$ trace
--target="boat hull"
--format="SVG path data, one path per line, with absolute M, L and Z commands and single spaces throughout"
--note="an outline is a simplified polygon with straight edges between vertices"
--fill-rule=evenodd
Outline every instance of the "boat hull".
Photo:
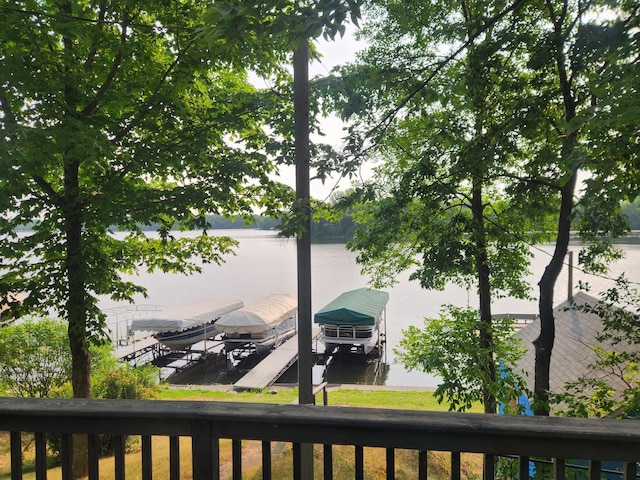
M 249 334 L 240 334 L 226 333 L 223 337 L 225 351 L 229 353 L 239 349 L 253 349 L 258 353 L 264 353 L 281 344 L 295 334 L 296 330 L 296 317 L 291 317 L 275 327 L 262 332 Z
M 219 334 L 219 333 L 215 327 L 215 320 L 205 324 L 199 325 L 182 331 L 172 332 L 166 332 L 156 333 L 154 336 L 158 341 L 160 343 L 172 350 L 180 351 L 189 349 L 194 344 L 213 338 Z

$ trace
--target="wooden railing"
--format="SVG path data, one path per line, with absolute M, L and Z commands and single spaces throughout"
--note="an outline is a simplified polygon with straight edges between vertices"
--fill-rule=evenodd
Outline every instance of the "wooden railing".
M 602 462 L 608 460 L 620 462 L 621 478 L 627 480 L 636 479 L 636 463 L 640 458 L 640 422 L 632 420 L 545 418 L 413 411 L 304 405 L 275 405 L 185 401 L 154 401 L 0 398 L 0 432 L 11 432 L 11 479 L 22 479 L 23 465 L 21 438 L 24 433 L 35 433 L 35 478 L 46 479 L 47 463 L 46 433 L 56 433 L 62 436 L 62 478 L 72 478 L 71 470 L 74 434 L 88 434 L 89 479 L 100 479 L 97 443 L 97 434 L 115 435 L 115 479 L 128 478 L 125 463 L 124 438 L 128 435 L 142 435 L 142 479 L 151 479 L 154 465 L 152 436 L 169 437 L 170 454 L 168 470 L 171 478 L 217 479 L 221 475 L 220 439 L 232 439 L 232 477 L 240 479 L 242 474 L 242 442 L 249 440 L 262 441 L 261 463 L 263 479 L 272 478 L 272 442 L 290 442 L 293 446 L 292 477 L 301 480 L 301 444 L 316 444 L 324 463 L 323 479 L 333 478 L 332 447 L 338 445 L 354 445 L 355 478 L 364 478 L 364 446 L 385 448 L 387 479 L 395 478 L 395 453 L 399 448 L 418 451 L 418 479 L 428 479 L 427 451 L 442 451 L 451 453 L 451 479 L 460 478 L 460 452 L 483 453 L 485 461 L 492 465 L 498 456 L 514 456 L 519 460 L 518 479 L 528 479 L 531 457 L 550 459 L 554 479 L 565 479 L 565 459 L 582 459 L 587 461 L 588 469 L 582 478 L 599 479 Z M 190 437 L 192 472 L 181 472 L 180 437 Z M 491 468 L 485 469 L 485 475 L 494 476 Z

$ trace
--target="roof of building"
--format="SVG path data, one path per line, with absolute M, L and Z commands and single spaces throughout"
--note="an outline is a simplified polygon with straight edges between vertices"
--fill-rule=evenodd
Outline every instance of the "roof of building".
M 612 386 L 619 384 L 620 380 L 601 371 L 594 371 L 588 367 L 599 359 L 593 349 L 596 344 L 608 349 L 625 350 L 631 348 L 638 349 L 638 346 L 628 346 L 620 344 L 614 347 L 610 345 L 599 343 L 597 337 L 604 329 L 601 317 L 594 313 L 586 312 L 575 307 L 582 305 L 597 305 L 598 299 L 583 292 L 578 292 L 573 296 L 573 300 L 568 300 L 560 304 L 554 310 L 555 324 L 555 340 L 551 358 L 550 373 L 550 391 L 557 393 L 562 392 L 566 383 L 575 381 L 582 377 L 597 376 L 601 378 L 606 378 L 608 383 Z M 535 348 L 532 342 L 538 337 L 540 330 L 540 321 L 539 316 L 531 323 L 518 331 L 517 335 L 522 339 L 524 345 L 527 349 L 526 355 L 518 362 L 518 366 L 528 373 L 528 387 L 533 390 L 535 363 Z

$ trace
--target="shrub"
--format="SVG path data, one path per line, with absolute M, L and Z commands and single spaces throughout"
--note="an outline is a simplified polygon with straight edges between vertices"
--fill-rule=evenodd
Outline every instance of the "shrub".
M 60 387 L 69 380 L 71 368 L 71 358 L 66 327 L 62 322 L 52 319 L 31 319 L 18 324 L 13 324 L 0 328 L 0 390 L 21 397 L 47 397 L 50 391 Z
M 92 389 L 94 398 L 115 399 L 149 399 L 157 397 L 159 388 L 158 383 L 159 373 L 157 367 L 150 365 L 135 367 L 122 363 L 114 356 L 111 345 L 90 346 L 92 362 Z M 101 455 L 106 456 L 112 454 L 114 450 L 114 437 L 109 435 L 99 435 L 98 440 Z M 59 460 L 61 451 L 61 438 L 56 435 L 48 435 L 49 448 L 53 456 Z M 72 397 L 71 383 L 67 383 L 51 392 L 49 396 L 64 397 Z M 132 451 L 135 447 L 136 441 L 135 437 L 127 437 L 125 441 L 125 448 Z

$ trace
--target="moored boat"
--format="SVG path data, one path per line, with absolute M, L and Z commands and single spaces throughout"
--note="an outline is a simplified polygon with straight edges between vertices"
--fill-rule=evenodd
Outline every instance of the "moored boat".
M 132 320 L 131 330 L 138 331 L 152 331 L 157 340 L 171 350 L 182 351 L 187 349 L 196 343 L 212 338 L 220 333 L 216 327 L 216 323 L 223 315 L 243 307 L 243 301 L 234 299 L 219 299 L 211 298 L 157 312 L 152 315 Z
M 222 333 L 226 352 L 231 352 L 236 349 L 254 349 L 258 353 L 264 352 L 280 344 L 295 334 L 296 328 L 297 306 L 297 298 L 282 294 L 275 294 L 266 297 L 256 302 L 222 316 L 216 324 L 216 328 Z
M 319 340 L 325 344 L 326 351 L 331 352 L 335 347 L 344 345 L 355 346 L 367 355 L 376 347 L 379 351 L 384 334 L 386 322 L 386 307 L 389 297 L 387 292 L 365 288 L 361 288 L 343 293 L 324 307 L 314 315 L 314 323 L 321 325 L 321 333 Z

